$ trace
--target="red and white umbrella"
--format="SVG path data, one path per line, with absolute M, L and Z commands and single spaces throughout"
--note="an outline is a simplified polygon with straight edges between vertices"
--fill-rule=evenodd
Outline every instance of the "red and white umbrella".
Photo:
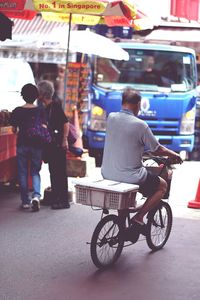
M 50 20 L 58 20 L 67 22 L 71 22 L 75 24 L 95 25 L 100 24 L 105 24 L 108 26 L 127 26 L 132 27 L 137 30 L 141 30 L 154 27 L 150 19 L 139 11 L 133 1 L 129 0 L 95 0 L 91 1 L 81 0 L 58 0 L 53 2 L 50 0 L 33 0 L 34 5 L 36 10 L 41 12 L 44 17 Z M 145 19 L 145 23 L 141 21 L 141 25 L 139 23 L 141 19 Z M 140 26 L 142 25 L 145 27 Z
M 145 16 L 138 12 L 136 7 L 132 1 L 128 0 L 56 0 L 52 2 L 52 0 L 33 0 L 35 10 L 41 12 L 43 17 L 49 20 L 60 21 L 69 23 L 69 28 L 67 46 L 67 61 L 68 61 L 71 25 L 72 23 L 79 24 L 92 25 L 101 24 L 105 24 L 109 26 L 128 26 L 134 28 L 134 24 L 136 29 L 147 29 L 145 24 L 145 28 L 140 28 L 140 24 L 135 22 L 140 18 L 144 18 Z M 152 22 L 149 26 L 152 28 Z
M 1 1 L 0 4 L 0 11 L 8 17 L 11 18 L 17 18 L 21 19 L 30 20 L 34 18 L 36 16 L 37 12 L 34 7 L 33 1 L 31 0 L 14 0 L 16 1 L 11 0 L 7 0 L 5 1 Z
M 127 26 L 132 27 L 136 30 L 141 30 L 153 28 L 153 22 L 149 17 L 139 11 L 133 0 L 92 0 L 88 1 L 84 0 L 54 0 L 56 1 L 48 0 L 7 0 L 3 1 L 1 0 L 0 5 L 0 11 L 10 18 L 19 18 L 29 20 L 33 19 L 36 16 L 37 12 L 41 12 L 44 18 L 52 21 L 71 22 L 75 24 L 95 25 L 100 24 L 105 24 L 109 26 Z

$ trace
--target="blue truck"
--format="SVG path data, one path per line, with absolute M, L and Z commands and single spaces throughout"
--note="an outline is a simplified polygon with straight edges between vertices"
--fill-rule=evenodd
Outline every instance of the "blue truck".
M 147 122 L 154 134 L 161 144 L 177 152 L 187 154 L 192 151 L 194 144 L 195 112 L 196 108 L 197 88 L 197 71 L 195 50 L 189 48 L 177 46 L 156 44 L 127 42 L 118 44 L 129 53 L 129 61 L 124 61 L 114 60 L 98 57 L 92 57 L 92 77 L 88 102 L 87 105 L 87 117 L 84 118 L 83 131 L 83 146 L 88 149 L 89 155 L 95 157 L 97 166 L 101 165 L 106 129 L 106 121 L 110 112 L 119 111 L 121 107 L 121 94 L 125 87 L 129 86 L 140 92 L 142 97 L 141 106 L 139 117 Z

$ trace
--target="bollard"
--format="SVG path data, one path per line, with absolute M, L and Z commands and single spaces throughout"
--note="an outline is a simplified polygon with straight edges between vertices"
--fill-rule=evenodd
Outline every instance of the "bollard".
M 198 186 L 196 194 L 195 200 L 188 202 L 188 206 L 186 207 L 191 208 L 200 208 L 200 179 L 198 185 Z
M 74 145 L 76 147 L 83 148 L 82 137 L 80 135 L 80 127 L 79 122 L 78 111 L 76 107 L 74 107 L 73 114 L 73 125 L 75 126 L 76 130 L 77 134 L 78 132 L 78 136 L 77 140 Z

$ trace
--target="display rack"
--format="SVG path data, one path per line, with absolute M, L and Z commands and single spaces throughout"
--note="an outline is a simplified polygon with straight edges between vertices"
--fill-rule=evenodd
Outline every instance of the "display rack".
M 87 63 L 69 63 L 68 65 L 67 78 L 67 83 L 66 102 L 65 111 L 67 116 L 71 119 L 73 118 L 73 111 L 75 107 L 78 109 L 79 116 L 80 118 L 81 112 L 83 109 L 84 111 L 84 107 L 88 105 L 89 90 L 91 69 Z
M 0 182 L 7 182 L 16 181 L 17 177 L 17 170 L 16 151 L 16 136 L 12 131 L 12 127 L 10 126 L 1 126 L 0 129 Z

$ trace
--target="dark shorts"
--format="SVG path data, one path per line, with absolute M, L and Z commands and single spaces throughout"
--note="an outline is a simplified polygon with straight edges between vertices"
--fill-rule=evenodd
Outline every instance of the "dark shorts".
M 139 192 L 142 193 L 143 196 L 148 197 L 152 196 L 156 191 L 157 190 L 160 183 L 160 180 L 158 176 L 149 172 L 148 171 L 147 177 L 145 181 L 145 182 L 140 185 Z

